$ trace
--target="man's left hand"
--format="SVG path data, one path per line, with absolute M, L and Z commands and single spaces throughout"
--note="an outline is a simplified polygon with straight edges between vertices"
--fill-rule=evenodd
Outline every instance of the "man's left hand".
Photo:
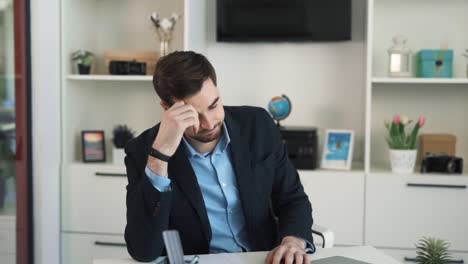
M 306 254 L 305 249 L 305 244 L 304 240 L 291 236 L 287 236 L 282 239 L 281 244 L 268 253 L 267 258 L 266 256 L 265 264 L 278 264 L 282 263 L 287 264 L 309 264 L 311 261 L 310 256 Z

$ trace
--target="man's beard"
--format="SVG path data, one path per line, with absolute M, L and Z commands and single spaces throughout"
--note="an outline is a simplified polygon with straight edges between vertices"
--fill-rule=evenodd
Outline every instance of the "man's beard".
M 214 141 L 218 139 L 222 131 L 221 127 L 222 123 L 220 122 L 213 130 L 209 131 L 202 131 L 194 135 L 188 136 L 191 138 L 200 142 L 204 143 L 208 143 Z M 205 133 L 213 131 L 214 129 L 214 132 L 206 134 Z

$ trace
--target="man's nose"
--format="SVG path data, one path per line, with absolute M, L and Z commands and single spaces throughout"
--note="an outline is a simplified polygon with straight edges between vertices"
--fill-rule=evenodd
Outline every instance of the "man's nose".
M 200 119 L 200 126 L 204 129 L 208 130 L 212 130 L 214 128 L 214 124 L 215 122 L 209 118 L 201 116 Z

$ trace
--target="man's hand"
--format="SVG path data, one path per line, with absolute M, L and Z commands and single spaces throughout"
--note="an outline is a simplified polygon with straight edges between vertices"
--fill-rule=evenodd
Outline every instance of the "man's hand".
M 281 244 L 268 253 L 267 258 L 266 256 L 265 264 L 278 264 L 282 263 L 287 264 L 310 264 L 311 261 L 310 256 L 305 253 L 305 244 L 304 240 L 291 236 L 287 236 L 282 239 Z
M 189 127 L 193 127 L 196 133 L 199 127 L 199 123 L 198 114 L 192 106 L 184 103 L 183 101 L 178 101 L 165 111 L 162 118 L 158 134 L 153 144 L 153 148 L 166 155 L 171 156 L 174 154 L 178 147 L 185 131 Z
M 167 156 L 172 156 L 178 148 L 184 133 L 187 128 L 192 127 L 195 133 L 198 131 L 199 125 L 199 121 L 198 114 L 192 106 L 184 103 L 182 100 L 174 104 L 164 112 L 158 133 L 152 145 L 152 147 Z M 158 175 L 163 176 L 167 176 L 167 163 L 158 159 L 149 156 L 148 159 L 147 165 L 149 169 Z

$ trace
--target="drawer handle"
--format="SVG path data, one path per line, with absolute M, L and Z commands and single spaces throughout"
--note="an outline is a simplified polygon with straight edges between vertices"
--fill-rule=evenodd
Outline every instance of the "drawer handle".
M 110 173 L 100 172 L 96 172 L 95 175 L 97 176 L 101 176 L 116 177 L 125 177 L 128 176 L 124 173 Z
M 437 184 L 429 184 L 411 183 L 407 183 L 407 186 L 410 187 L 418 187 L 435 188 L 442 188 L 459 189 L 465 189 L 468 187 L 465 185 L 455 185 Z
M 460 260 L 449 260 L 445 263 L 452 263 L 463 264 L 464 262 L 464 260 L 462 259 Z M 418 261 L 417 258 L 404 257 L 404 260 L 408 262 L 416 262 Z
M 122 247 L 126 247 L 126 244 L 124 243 L 111 242 L 95 241 L 94 244 L 96 245 L 103 246 L 107 246 Z

